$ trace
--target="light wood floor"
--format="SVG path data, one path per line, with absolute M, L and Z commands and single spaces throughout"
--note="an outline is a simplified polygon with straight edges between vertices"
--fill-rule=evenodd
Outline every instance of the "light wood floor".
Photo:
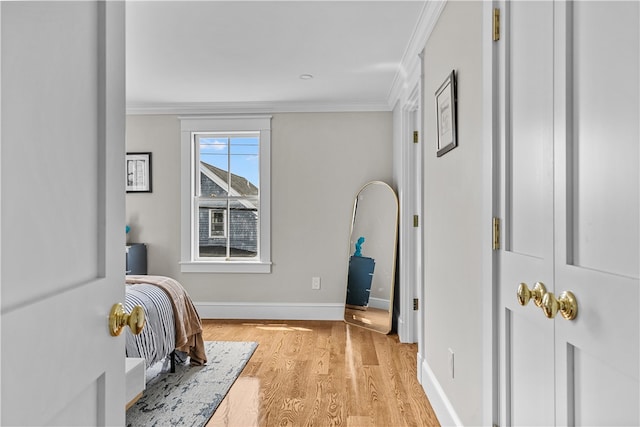
M 397 335 L 385 335 L 337 321 L 271 321 L 203 320 L 204 340 L 255 341 L 259 343 L 257 350 L 207 425 L 240 427 L 257 426 L 263 427 L 278 426 L 440 426 L 416 376 L 416 344 L 400 344 Z

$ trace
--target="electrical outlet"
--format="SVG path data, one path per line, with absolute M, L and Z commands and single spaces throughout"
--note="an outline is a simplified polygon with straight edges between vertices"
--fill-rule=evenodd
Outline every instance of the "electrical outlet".
M 321 282 L 320 277 L 312 277 L 312 284 L 311 286 L 313 290 L 319 290 L 321 287 Z
M 452 379 L 454 379 L 455 366 L 454 353 L 452 349 L 450 348 L 448 349 L 449 353 L 449 368 L 450 374 Z

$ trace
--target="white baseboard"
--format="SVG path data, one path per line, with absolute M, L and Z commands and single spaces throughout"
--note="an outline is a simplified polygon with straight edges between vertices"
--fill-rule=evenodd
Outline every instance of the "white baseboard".
M 227 302 L 225 303 L 210 302 L 193 302 L 199 314 L 202 319 L 249 319 L 272 320 L 344 320 L 344 304 L 340 303 L 242 303 Z
M 417 371 L 417 377 L 418 381 L 422 386 L 423 380 L 423 369 L 421 368 L 423 363 L 423 359 L 422 355 L 419 350 L 416 355 L 417 361 L 417 367 L 416 365 Z
M 442 427 L 451 426 L 462 427 L 463 424 L 434 374 L 425 359 L 422 363 L 422 367 L 421 384 Z

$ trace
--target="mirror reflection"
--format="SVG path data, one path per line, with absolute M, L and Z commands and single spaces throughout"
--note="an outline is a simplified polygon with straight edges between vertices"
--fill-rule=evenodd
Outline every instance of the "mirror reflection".
M 394 191 L 386 182 L 374 181 L 365 185 L 357 194 L 354 203 L 350 240 L 349 262 L 344 320 L 348 323 L 383 333 L 390 333 L 392 326 L 393 300 L 395 277 L 397 239 L 398 201 Z

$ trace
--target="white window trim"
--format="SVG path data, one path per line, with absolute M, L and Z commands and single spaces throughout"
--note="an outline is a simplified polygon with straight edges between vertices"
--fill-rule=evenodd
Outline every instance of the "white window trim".
M 271 273 L 270 212 L 270 164 L 271 116 L 244 115 L 236 116 L 221 115 L 223 116 L 180 116 L 181 126 L 181 259 L 180 264 L 182 272 L 207 273 Z M 192 170 L 193 160 L 193 134 L 200 132 L 224 132 L 227 131 L 260 131 L 260 202 L 258 259 L 246 260 L 195 260 L 192 238 L 194 234 L 194 226 L 192 222 L 194 206 L 192 202 L 191 193 L 193 178 Z

